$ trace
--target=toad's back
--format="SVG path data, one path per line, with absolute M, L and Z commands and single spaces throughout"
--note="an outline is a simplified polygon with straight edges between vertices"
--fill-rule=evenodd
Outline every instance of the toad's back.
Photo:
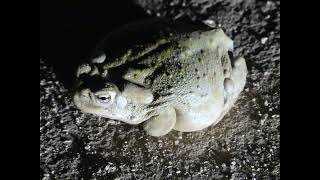
M 177 113 L 177 121 L 175 129 L 182 131 L 194 131 L 208 126 L 214 123 L 224 106 L 224 85 L 225 75 L 232 71 L 231 63 L 228 56 L 228 50 L 232 50 L 232 41 L 220 30 L 213 30 L 205 32 L 197 31 L 192 33 L 185 37 L 180 37 L 171 41 L 178 47 L 170 47 L 170 58 L 159 58 L 164 56 L 157 55 L 158 58 L 151 58 L 159 64 L 158 70 L 149 77 L 153 82 L 152 86 L 153 92 L 159 94 L 160 101 L 170 103 L 175 109 Z M 163 51 L 164 54 L 168 52 Z

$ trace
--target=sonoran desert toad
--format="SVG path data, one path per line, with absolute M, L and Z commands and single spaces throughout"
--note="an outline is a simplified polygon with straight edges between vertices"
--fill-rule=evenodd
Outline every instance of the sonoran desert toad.
M 177 22 L 166 21 L 157 19 L 148 19 L 129 24 L 111 33 L 98 45 L 89 61 L 79 66 L 77 73 L 77 87 L 73 99 L 77 108 L 84 112 L 132 124 L 138 124 L 142 123 L 145 130 L 150 136 L 161 136 L 167 134 L 173 129 L 178 131 L 189 132 L 201 130 L 219 122 L 232 106 L 245 86 L 247 71 L 245 60 L 241 57 L 233 57 L 233 41 L 225 35 L 222 29 L 203 29 Z

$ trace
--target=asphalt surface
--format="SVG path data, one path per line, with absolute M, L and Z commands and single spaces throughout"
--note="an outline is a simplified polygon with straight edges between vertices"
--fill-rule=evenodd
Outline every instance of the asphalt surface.
M 69 88 L 70 77 L 63 78 L 67 73 L 63 74 L 50 58 L 40 55 L 40 179 L 166 179 L 280 179 L 280 1 L 231 0 L 217 0 L 213 1 L 203 0 L 175 0 L 171 1 L 157 0 L 150 1 L 144 0 L 134 0 L 135 3 L 151 16 L 155 16 L 171 18 L 180 18 L 187 17 L 195 21 L 204 21 L 213 26 L 221 26 L 235 42 L 236 54 L 244 56 L 247 62 L 249 73 L 246 87 L 236 104 L 219 124 L 201 131 L 192 133 L 170 132 L 167 136 L 156 138 L 146 135 L 141 126 L 132 126 L 115 121 L 84 114 L 75 109 L 71 101 Z

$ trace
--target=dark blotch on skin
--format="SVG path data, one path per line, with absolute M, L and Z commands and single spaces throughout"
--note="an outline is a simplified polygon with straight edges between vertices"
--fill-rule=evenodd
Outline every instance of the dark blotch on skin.
M 81 77 L 82 82 L 83 80 L 83 85 L 85 88 L 89 88 L 92 92 L 96 92 L 104 88 L 105 86 L 105 78 L 104 80 L 101 76 L 95 75 L 97 76 L 91 76 L 85 75 Z
M 233 52 L 229 51 L 228 52 L 229 57 L 231 60 L 235 58 L 234 57 Z

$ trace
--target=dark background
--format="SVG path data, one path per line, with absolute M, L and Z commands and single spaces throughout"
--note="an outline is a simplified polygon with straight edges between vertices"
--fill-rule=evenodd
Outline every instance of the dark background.
M 40 179 L 113 179 L 117 178 L 128 179 L 170 179 L 174 178 L 195 179 L 280 179 L 280 1 L 239 0 L 174 0 L 170 1 L 162 0 L 133 0 L 131 1 L 50 1 L 40 1 Z M 190 133 L 171 132 L 167 136 L 156 138 L 146 135 L 140 126 L 134 126 L 83 114 L 76 110 L 71 102 L 69 89 L 73 81 L 73 76 L 76 65 L 86 58 L 99 40 L 112 30 L 128 22 L 148 16 L 155 16 L 167 18 L 187 18 L 195 22 L 211 19 L 216 26 L 220 25 L 235 42 L 236 55 L 244 56 L 247 62 L 249 71 L 246 88 L 236 105 L 218 125 L 198 132 Z
M 119 26 L 144 17 L 148 17 L 144 11 L 133 3 L 126 1 L 112 1 L 112 4 L 108 1 L 97 1 L 93 3 L 89 1 L 40 1 L 40 57 L 45 58 L 47 62 L 54 66 L 57 74 L 66 87 L 70 88 L 73 78 L 71 77 L 75 74 L 71 74 L 79 63 L 89 56 L 92 49 L 97 43 L 102 38 L 109 32 Z

